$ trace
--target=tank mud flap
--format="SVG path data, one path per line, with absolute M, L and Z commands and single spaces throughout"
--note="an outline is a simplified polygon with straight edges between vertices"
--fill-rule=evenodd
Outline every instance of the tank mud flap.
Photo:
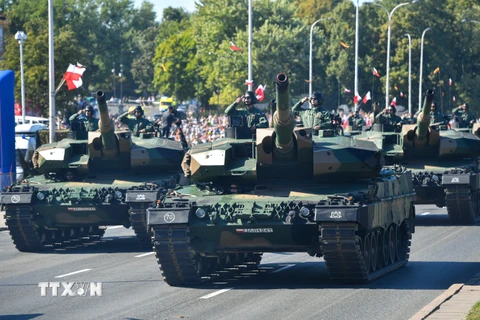
M 150 203 L 129 203 L 130 208 L 129 211 L 129 218 L 131 226 L 135 233 L 140 243 L 143 248 L 152 248 L 152 233 L 149 229 L 147 225 L 146 209 L 147 209 Z
M 190 228 L 186 225 L 171 225 L 167 226 L 153 226 L 153 237 L 154 251 L 161 271 L 165 281 L 172 286 L 187 286 L 198 285 L 207 282 L 231 282 L 242 278 L 246 278 L 264 271 L 257 269 L 262 257 L 262 252 L 255 252 L 224 254 L 220 256 L 202 256 L 194 251 L 190 241 Z
M 408 261 L 411 236 L 411 228 L 408 220 L 405 220 L 401 226 L 392 225 L 386 229 L 381 228 L 362 233 L 360 233 L 358 224 L 354 223 L 349 223 L 333 224 L 327 223 L 319 224 L 321 250 L 323 254 L 325 262 L 330 278 L 335 281 L 351 282 L 356 283 L 368 283 L 378 278 L 404 266 Z
M 469 185 L 445 185 L 445 198 L 448 215 L 453 224 L 473 224 L 480 220 L 480 189 L 477 189 L 471 192 Z

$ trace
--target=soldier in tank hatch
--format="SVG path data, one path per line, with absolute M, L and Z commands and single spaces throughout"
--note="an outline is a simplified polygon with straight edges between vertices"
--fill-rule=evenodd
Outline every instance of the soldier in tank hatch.
M 94 115 L 94 110 L 93 106 L 87 106 L 87 108 L 86 109 L 82 109 L 76 113 L 72 115 L 69 119 L 70 122 L 75 121 L 83 121 L 85 125 L 86 130 L 89 131 L 97 131 L 99 128 L 98 123 L 99 119 L 95 118 Z M 77 118 L 83 114 L 86 115 L 82 118 Z
M 326 129 L 333 129 L 332 118 L 331 113 L 326 110 L 322 105 L 324 101 L 322 94 L 319 92 L 313 92 L 312 97 L 305 97 L 293 106 L 292 111 L 296 116 L 300 116 L 305 127 L 309 127 L 315 130 Z M 311 105 L 311 109 L 303 109 L 302 106 L 306 101 L 309 101 Z
M 469 106 L 466 102 L 464 104 L 452 110 L 452 114 L 453 114 L 456 120 L 460 124 L 460 128 L 463 128 L 472 127 L 476 120 L 474 114 L 469 110 Z
M 445 124 L 446 122 L 444 115 L 438 111 L 438 107 L 436 102 L 432 102 L 431 106 L 430 117 L 430 124 Z M 421 109 L 416 112 L 415 117 L 419 117 L 417 116 L 421 113 Z
M 118 119 L 121 123 L 126 124 L 134 136 L 139 136 L 140 133 L 154 132 L 154 128 L 148 119 L 143 118 L 144 112 L 142 106 L 138 106 L 130 112 L 126 112 L 119 116 Z M 128 118 L 129 113 L 135 116 L 135 118 Z
M 245 125 L 249 128 L 251 134 L 254 134 L 256 128 L 269 128 L 268 120 L 264 112 L 259 109 L 254 105 L 257 101 L 255 94 L 251 91 L 247 91 L 244 95 L 236 99 L 234 103 L 227 107 L 224 113 L 229 116 L 239 116 L 243 117 L 245 121 Z M 245 108 L 243 109 L 236 109 L 239 104 L 243 100 Z
M 391 105 L 386 108 L 380 113 L 376 116 L 376 123 L 383 124 L 384 126 L 384 131 L 387 132 L 393 132 L 402 125 L 402 121 L 401 117 L 397 116 L 396 113 L 396 107 L 393 105 Z

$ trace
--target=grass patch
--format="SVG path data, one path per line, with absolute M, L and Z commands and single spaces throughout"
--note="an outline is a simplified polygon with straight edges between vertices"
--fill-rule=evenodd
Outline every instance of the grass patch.
M 473 306 L 466 318 L 466 320 L 480 320 L 480 301 Z

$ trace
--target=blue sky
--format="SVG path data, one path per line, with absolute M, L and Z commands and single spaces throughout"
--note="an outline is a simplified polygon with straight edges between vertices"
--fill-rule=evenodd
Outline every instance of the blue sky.
M 195 0 L 147 0 L 150 2 L 154 4 L 154 9 L 156 10 L 157 14 L 157 21 L 158 19 L 159 21 L 162 16 L 163 9 L 170 6 L 173 7 L 182 7 L 186 9 L 188 11 L 193 12 L 195 9 Z M 135 7 L 139 7 L 143 1 L 144 0 L 135 0 Z M 359 0 L 360 4 L 367 1 L 364 0 Z

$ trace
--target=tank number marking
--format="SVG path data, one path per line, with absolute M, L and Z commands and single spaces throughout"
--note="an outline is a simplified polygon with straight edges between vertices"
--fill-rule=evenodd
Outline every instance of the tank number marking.
M 342 217 L 342 213 L 339 211 L 332 211 L 330 214 L 330 218 L 337 219 L 343 218 Z
M 255 229 L 250 228 L 248 229 L 236 229 L 236 232 L 239 233 L 273 233 L 273 229 L 271 228 L 253 228 Z
M 20 200 L 20 196 L 18 195 L 13 195 L 11 198 L 11 202 L 14 203 L 18 203 Z
M 175 214 L 172 212 L 167 212 L 164 216 L 164 221 L 167 223 L 172 223 L 175 219 Z
M 69 211 L 96 211 L 96 208 L 94 207 L 70 207 L 66 209 Z
M 145 200 L 145 195 L 143 194 L 139 194 L 136 196 L 136 200 Z
M 459 183 L 460 182 L 458 177 L 452 177 L 451 179 L 451 183 Z

